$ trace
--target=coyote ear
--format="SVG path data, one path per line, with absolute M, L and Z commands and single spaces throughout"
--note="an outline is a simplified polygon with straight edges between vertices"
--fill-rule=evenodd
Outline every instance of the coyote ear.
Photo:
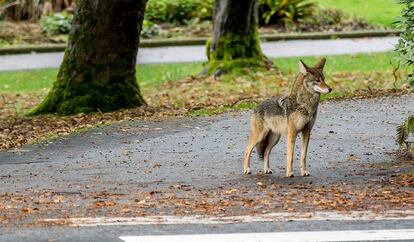
M 314 68 L 319 69 L 323 69 L 325 65 L 326 61 L 326 58 L 322 58 L 319 62 Z
M 304 75 L 306 75 L 308 71 L 307 72 L 308 67 L 307 66 L 301 59 L 299 63 L 299 68 L 300 72 Z

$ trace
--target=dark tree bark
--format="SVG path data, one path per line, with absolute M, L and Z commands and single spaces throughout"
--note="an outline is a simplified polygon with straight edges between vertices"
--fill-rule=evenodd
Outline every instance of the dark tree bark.
M 268 60 L 263 54 L 260 47 L 260 41 L 258 35 L 258 0 L 215 0 L 213 30 L 213 38 L 207 45 L 207 54 L 209 61 L 206 67 L 212 72 L 218 69 L 226 71 L 236 67 L 255 66 L 267 66 L 270 64 Z
M 75 15 L 67 49 L 56 80 L 53 87 L 45 99 L 31 114 L 49 113 L 68 114 L 98 111 L 107 111 L 138 106 L 145 104 L 136 81 L 135 70 L 139 40 L 146 0 L 109 0 L 105 1 L 91 0 L 81 0 Z

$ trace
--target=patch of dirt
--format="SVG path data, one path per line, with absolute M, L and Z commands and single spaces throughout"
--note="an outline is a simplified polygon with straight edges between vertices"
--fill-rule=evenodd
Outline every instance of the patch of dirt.
M 99 113 L 81 114 L 69 116 L 43 115 L 32 117 L 27 117 L 24 114 L 43 100 L 46 95 L 43 93 L 32 93 L 30 94 L 0 94 L 2 98 L 0 102 L 0 150 L 15 148 L 28 143 L 33 143 L 46 138 L 51 138 L 58 136 L 66 135 L 81 129 L 90 128 L 115 122 L 125 120 L 145 119 L 149 118 L 154 119 L 159 119 L 167 115 L 180 115 L 180 110 L 166 110 L 162 108 L 145 107 L 132 109 L 122 110 L 116 112 L 104 113 Z
M 66 43 L 66 37 L 58 36 L 50 36 L 44 33 L 38 23 L 25 21 L 20 22 L 0 21 L 0 46 L 15 45 L 40 44 L 62 43 Z
M 399 160 L 403 162 L 406 161 L 414 161 L 414 147 L 411 147 L 407 148 L 398 150 L 395 154 Z

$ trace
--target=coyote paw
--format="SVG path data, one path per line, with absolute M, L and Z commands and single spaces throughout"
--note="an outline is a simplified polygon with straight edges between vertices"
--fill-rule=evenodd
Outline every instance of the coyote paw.
M 288 172 L 286 175 L 287 178 L 293 178 L 294 176 L 293 172 Z
M 305 177 L 310 176 L 309 172 L 307 171 L 303 171 L 302 170 L 301 175 Z
M 272 174 L 273 173 L 271 169 L 264 169 L 264 174 Z
M 251 172 L 249 168 L 248 169 L 244 169 L 244 172 L 242 173 L 247 174 L 251 174 Z

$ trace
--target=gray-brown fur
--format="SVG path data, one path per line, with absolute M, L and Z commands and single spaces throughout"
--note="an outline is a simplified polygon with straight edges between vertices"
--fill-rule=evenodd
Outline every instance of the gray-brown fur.
M 276 95 L 278 96 L 271 97 L 263 101 L 254 111 L 254 115 L 258 118 L 264 120 L 265 116 L 283 116 L 288 117 L 297 104 L 294 100 L 289 97 L 281 95 Z M 259 158 L 263 159 L 265 150 L 268 144 L 269 139 L 269 135 L 266 135 L 264 139 L 256 145 L 256 149 L 259 156 Z
M 248 146 L 247 146 L 244 157 L 244 173 L 250 174 L 250 157 L 251 149 L 256 148 L 260 157 L 264 157 L 264 173 L 271 173 L 269 166 L 269 157 L 271 150 L 277 143 L 283 133 L 287 133 L 288 137 L 288 159 L 287 176 L 293 176 L 292 165 L 294 143 L 297 133 L 302 132 L 303 138 L 301 160 L 301 167 L 302 175 L 308 175 L 306 168 L 306 155 L 310 132 L 316 119 L 317 110 L 320 98 L 320 93 L 328 93 L 332 89 L 324 82 L 323 68 L 325 64 L 325 59 L 322 59 L 315 67 L 311 68 L 307 67 L 302 61 L 300 67 L 301 72 L 294 82 L 291 94 L 287 96 L 279 95 L 269 98 L 262 102 L 255 110 L 252 116 L 251 125 L 251 133 Z

